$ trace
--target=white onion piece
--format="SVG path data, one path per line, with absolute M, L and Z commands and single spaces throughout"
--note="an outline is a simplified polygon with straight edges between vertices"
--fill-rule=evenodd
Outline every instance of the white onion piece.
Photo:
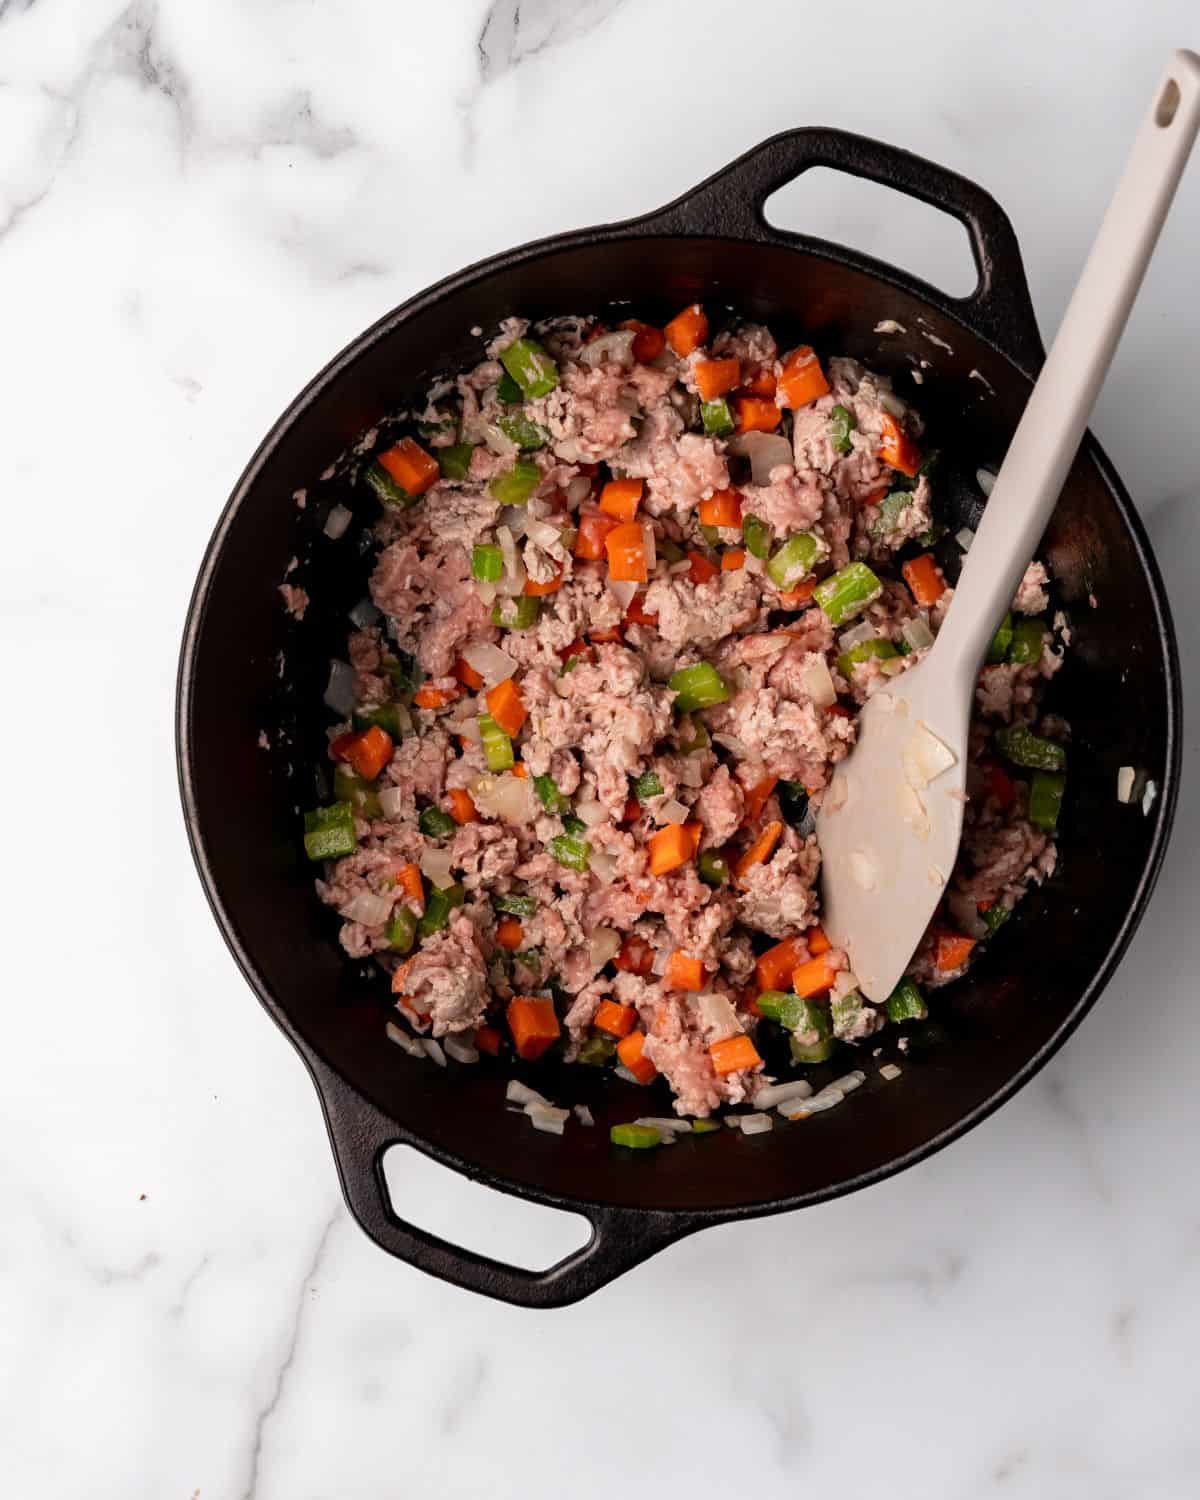
M 536 1109 L 528 1112 L 531 1123 L 538 1130 L 560 1136 L 564 1134 L 565 1124 L 564 1120 L 558 1116 L 558 1112 L 552 1112 Z
M 421 1045 L 427 1056 L 431 1058 L 437 1065 L 444 1068 L 446 1064 L 446 1058 L 441 1044 L 433 1038 L 422 1038 Z
M 810 1097 L 813 1092 L 812 1086 L 807 1080 L 796 1079 L 759 1089 L 754 1098 L 754 1103 L 766 1109 L 793 1099 L 804 1099 Z
M 632 347 L 637 330 L 619 330 L 601 335 L 583 346 L 579 354 L 579 361 L 592 370 L 605 363 L 613 363 L 630 369 L 634 362 Z
M 862 621 L 842 633 L 838 638 L 838 646 L 840 651 L 844 652 L 848 651 L 854 646 L 867 640 L 872 639 L 877 635 L 877 627 L 868 621 Z
M 349 663 L 336 659 L 331 661 L 328 681 L 323 698 L 324 703 L 334 712 L 347 718 L 355 707 L 355 672 Z
M 996 480 L 997 475 L 992 471 L 981 468 L 976 473 L 977 484 L 985 497 L 990 497 Z
M 544 1100 L 539 1099 L 528 1101 L 524 1107 L 524 1112 L 532 1118 L 535 1114 L 563 1122 L 569 1117 L 570 1113 L 569 1109 L 558 1107 Z
M 378 926 L 385 922 L 389 916 L 392 908 L 391 897 L 378 895 L 368 890 L 355 895 L 339 909 L 341 915 L 348 920 L 362 923 L 367 926 Z
M 742 1031 L 742 1025 L 732 1004 L 725 996 L 713 991 L 703 991 L 697 997 L 697 1006 L 704 1024 L 714 1035 L 714 1039 L 720 1039 L 731 1036 Z
M 713 733 L 712 740 L 738 758 L 747 758 L 750 752 L 744 742 L 735 736 L 721 733 Z
M 815 706 L 823 708 L 831 706 L 837 699 L 837 692 L 827 665 L 823 657 L 815 653 L 810 653 L 799 675 L 801 688 L 808 696 Z
M 489 610 L 495 602 L 498 592 L 496 584 L 492 582 L 478 581 L 475 587 L 482 603 Z
M 640 1082 L 634 1074 L 627 1068 L 623 1064 L 619 1064 L 614 1071 L 615 1075 L 625 1081 L 639 1086 Z
M 513 533 L 508 526 L 499 526 L 496 532 L 497 540 L 501 548 L 504 568 L 504 574 L 497 586 L 499 593 L 509 597 L 515 597 L 523 592 L 526 579 L 525 570 L 518 556 Z
M 508 458 L 514 458 L 518 452 L 517 446 L 499 427 L 492 423 L 483 423 L 482 433 L 485 444 L 491 451 L 501 457 Z
M 481 733 L 477 719 L 474 715 L 473 707 L 471 716 L 462 718 L 455 724 L 455 732 L 462 737 L 476 744 L 481 743 Z
M 589 827 L 595 827 L 609 820 L 609 814 L 606 808 L 599 802 L 593 799 L 581 801 L 575 808 L 576 815 Z
M 643 522 L 642 530 L 647 569 L 652 572 L 655 567 L 657 559 L 655 533 L 652 525 L 648 522 Z
M 353 514 L 345 505 L 337 504 L 330 511 L 324 526 L 324 534 L 332 540 L 336 540 L 345 534 L 353 518 Z
M 530 513 L 528 502 L 525 506 L 509 506 L 504 508 L 498 519 L 498 525 L 506 526 L 515 539 L 524 536 Z
M 964 527 L 955 533 L 955 539 L 964 552 L 969 551 L 975 538 L 975 532 L 969 528 Z
M 1119 770 L 1117 780 L 1117 799 L 1120 803 L 1127 804 L 1133 800 L 1133 791 L 1135 779 L 1135 769 L 1131 766 L 1122 766 Z
M 562 540 L 562 533 L 560 528 L 545 521 L 530 518 L 526 523 L 525 532 L 527 538 L 539 546 L 545 549 L 561 546 Z
M 593 1115 L 589 1108 L 583 1104 L 576 1104 L 573 1108 L 573 1112 L 582 1125 L 587 1127 L 591 1127 L 595 1125 L 595 1120 Z
M 672 798 L 663 802 L 658 811 L 657 815 L 660 822 L 666 824 L 681 824 L 687 820 L 688 810 L 686 806 L 677 799 Z
M 793 462 L 792 448 L 787 438 L 777 433 L 750 432 L 736 435 L 728 444 L 729 451 L 748 458 L 751 464 L 752 482 L 759 487 L 768 484 L 771 470 L 780 466 L 791 466 Z
M 577 509 L 587 498 L 591 492 L 592 482 L 586 475 L 577 475 L 570 480 L 566 487 L 566 495 L 568 506 L 572 509 Z
M 773 1129 L 773 1121 L 770 1116 L 764 1113 L 752 1113 L 740 1116 L 740 1127 L 744 1135 L 751 1135 L 768 1132 Z
M 589 870 L 603 883 L 608 884 L 612 882 L 616 873 L 616 859 L 607 852 L 592 850 L 589 861 Z
M 486 816 L 497 817 L 503 821 L 516 826 L 532 822 L 536 814 L 532 781 L 511 775 L 498 775 L 484 774 L 473 779 L 468 785 L 468 789 L 479 811 Z
M 882 408 L 896 419 L 902 419 L 908 411 L 907 404 L 892 391 L 881 387 L 878 392 L 879 401 Z
M 892 1081 L 901 1076 L 902 1069 L 891 1062 L 880 1067 L 878 1075 L 886 1081 Z
M 389 786 L 379 792 L 379 800 L 384 816 L 390 819 L 402 816 L 404 812 L 412 803 L 412 798 L 410 793 L 397 786 Z
M 705 782 L 705 772 L 700 755 L 683 757 L 680 765 L 678 778 L 681 784 L 693 788 L 700 788 Z
M 480 1055 L 476 1047 L 462 1037 L 451 1034 L 446 1037 L 443 1044 L 446 1054 L 455 1061 L 464 1064 L 473 1064 L 478 1062 Z
M 393 1023 L 388 1021 L 385 1028 L 388 1039 L 399 1046 L 412 1057 L 424 1057 L 425 1053 L 420 1041 Z
M 638 582 L 625 580 L 614 580 L 609 578 L 607 582 L 608 591 L 615 597 L 620 604 L 623 611 L 628 608 L 639 587 Z
M 464 647 L 461 654 L 468 664 L 483 678 L 485 686 L 492 687 L 512 677 L 517 669 L 517 662 L 500 648 L 490 643 L 478 642 Z
M 451 873 L 451 855 L 449 849 L 429 848 L 422 853 L 419 866 L 422 873 L 439 889 L 445 889 L 454 884 L 454 879 Z
M 923 617 L 918 615 L 912 619 L 905 621 L 902 627 L 901 632 L 906 642 L 914 651 L 926 649 L 934 644 L 934 636 L 927 622 Z
M 858 1089 L 865 1081 L 865 1072 L 858 1070 L 854 1070 L 848 1074 L 834 1080 L 825 1087 L 831 1090 L 839 1090 L 843 1095 Z
M 518 1104 L 523 1107 L 532 1102 L 538 1103 L 548 1109 L 554 1107 L 544 1096 L 521 1081 L 515 1078 L 509 1080 L 506 1087 L 506 1102 Z
M 381 613 L 369 598 L 363 598 L 348 612 L 348 617 L 353 624 L 360 629 L 365 628 L 375 623 L 380 617 Z
M 599 928 L 594 931 L 589 941 L 589 957 L 594 969 L 599 969 L 611 960 L 620 950 L 622 943 L 620 934 L 608 928 Z
M 686 1133 L 691 1133 L 691 1124 L 689 1120 L 676 1117 L 639 1117 L 632 1122 L 637 1125 L 657 1129 L 661 1133 L 670 1135 Z

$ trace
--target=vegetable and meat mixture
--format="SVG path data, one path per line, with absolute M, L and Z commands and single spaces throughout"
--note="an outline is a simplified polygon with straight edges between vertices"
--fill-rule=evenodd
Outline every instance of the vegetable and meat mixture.
M 632 319 L 611 330 L 587 318 L 506 322 L 475 369 L 434 386 L 425 407 L 363 461 L 359 479 L 382 502 L 370 594 L 326 698 L 345 717 L 330 730 L 333 800 L 305 818 L 305 851 L 323 866 L 317 892 L 341 916 L 343 948 L 388 969 L 397 1009 L 412 1034 L 446 1039 L 453 1056 L 561 1057 L 648 1085 L 665 1079 L 678 1114 L 702 1118 L 721 1106 L 777 1097 L 779 1074 L 826 1062 L 841 1043 L 863 1045 L 885 1026 L 926 1016 L 926 990 L 957 977 L 1029 886 L 1051 874 L 1064 784 L 1066 725 L 1038 711 L 1042 687 L 1060 666 L 1043 565 L 1030 564 L 979 679 L 963 847 L 947 896 L 900 986 L 882 1007 L 862 998 L 845 952 L 831 946 L 820 926 L 814 815 L 834 767 L 854 745 L 857 709 L 883 679 L 904 671 L 930 648 L 953 594 L 934 556 L 936 471 L 919 416 L 881 376 L 844 357 L 823 361 L 806 345 L 781 350 L 767 327 L 725 319 L 717 329 L 697 304 L 659 328 Z

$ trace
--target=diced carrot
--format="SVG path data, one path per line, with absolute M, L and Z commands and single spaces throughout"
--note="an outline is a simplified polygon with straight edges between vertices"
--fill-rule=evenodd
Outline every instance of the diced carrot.
M 784 361 L 781 375 L 778 379 L 777 398 L 780 405 L 796 409 L 809 403 L 828 393 L 829 385 L 818 359 L 810 346 L 802 345 L 790 353 Z
M 729 489 L 724 489 L 716 492 L 711 496 L 701 501 L 697 511 L 701 524 L 719 527 L 740 528 L 742 523 L 742 508 L 740 499 L 737 493 Z
M 392 758 L 393 742 L 391 736 L 377 725 L 372 725 L 357 737 L 347 753 L 347 759 L 357 774 L 367 780 L 375 780 Z
M 889 466 L 910 477 L 917 475 L 920 462 L 920 453 L 912 439 L 904 432 L 891 414 L 885 411 L 879 415 L 882 430 L 880 450 L 880 456 Z
M 498 924 L 496 930 L 496 940 L 499 946 L 507 951 L 514 952 L 522 948 L 524 941 L 524 930 L 522 924 L 516 917 L 506 916 Z
M 697 551 L 688 551 L 690 565 L 688 577 L 693 584 L 698 586 L 705 583 L 718 576 L 720 570 L 707 558 Z
M 527 780 L 529 776 L 528 768 L 522 763 L 518 761 L 514 765 L 510 773 L 519 779 Z
M 881 486 L 867 495 L 861 503 L 864 506 L 877 505 L 885 498 L 891 488 L 890 484 L 886 483 Z
M 407 974 L 414 960 L 410 958 L 399 965 L 392 975 L 390 988 L 393 994 L 403 996 Z
M 714 1069 L 720 1076 L 736 1071 L 748 1070 L 760 1065 L 762 1061 L 750 1036 L 742 1033 L 711 1044 L 709 1048 L 709 1053 Z
M 783 831 L 783 824 L 780 820 L 768 823 L 749 848 L 740 858 L 735 867 L 735 881 L 740 886 L 744 885 L 745 878 L 751 868 L 766 861 L 773 851 Z
M 636 335 L 632 344 L 632 351 L 635 359 L 642 363 L 650 362 L 663 352 L 666 342 L 663 332 L 657 328 L 637 320 L 625 320 L 619 325 L 622 330 L 632 330 Z
M 404 894 L 405 902 L 415 908 L 419 914 L 423 914 L 425 903 L 423 879 L 418 864 L 409 862 L 401 866 L 397 873 L 397 882 Z
M 634 519 L 643 493 L 643 479 L 613 479 L 604 486 L 599 499 L 599 507 L 602 512 L 623 522 L 629 522 Z
M 526 596 L 537 597 L 543 597 L 554 594 L 564 585 L 564 575 L 561 570 L 556 576 L 545 582 L 538 582 L 528 577 L 523 591 Z
M 809 999 L 830 989 L 834 982 L 837 973 L 823 953 L 798 965 L 792 973 L 792 984 L 796 994 Z
M 635 522 L 618 524 L 605 538 L 605 546 L 608 558 L 609 573 L 612 580 L 645 583 L 648 579 L 648 563 L 644 535 L 641 525 Z
M 333 759 L 341 761 L 347 761 L 351 750 L 357 741 L 359 735 L 355 732 L 349 732 L 336 737 L 330 744 L 329 748 Z
M 578 523 L 578 532 L 573 554 L 579 558 L 587 560 L 602 560 L 605 555 L 605 540 L 619 523 L 616 519 L 597 511 L 580 512 Z
M 623 1038 L 631 1032 L 636 1022 L 637 1014 L 633 1006 L 621 1004 L 610 999 L 601 1000 L 593 1018 L 593 1025 L 598 1029 L 616 1038 Z
M 731 357 L 697 361 L 692 371 L 700 399 L 705 402 L 715 400 L 736 387 L 741 379 L 740 360 Z
M 657 1070 L 652 1062 L 644 1056 L 645 1033 L 640 1030 L 634 1030 L 617 1043 L 617 1055 L 623 1066 L 642 1084 L 647 1085 L 657 1076 Z
M 807 930 L 806 939 L 810 955 L 818 956 L 829 951 L 832 946 L 829 939 L 820 925 L 814 925 Z
M 806 607 L 812 600 L 816 585 L 816 579 L 810 579 L 799 584 L 796 588 L 779 594 L 777 602 L 780 608 L 795 610 Z
M 642 806 L 637 797 L 627 799 L 620 822 L 635 822 L 642 816 Z
M 427 709 L 434 709 L 446 706 L 456 700 L 461 695 L 459 688 L 442 688 L 424 685 L 414 694 L 413 702 L 416 707 Z
M 721 571 L 739 571 L 745 566 L 746 551 L 742 549 L 728 549 L 721 555 Z
M 952 972 L 966 963 L 975 945 L 975 939 L 957 933 L 944 933 L 937 936 L 935 943 L 935 965 L 940 972 Z
M 773 370 L 768 367 L 762 367 L 749 378 L 743 381 L 741 389 L 745 394 L 766 398 L 775 398 L 777 390 L 777 379 Z
M 478 814 L 474 803 L 468 792 L 462 788 L 454 788 L 447 791 L 446 796 L 449 803 L 449 811 L 455 822 L 461 826 L 478 820 Z
M 688 825 L 670 824 L 653 834 L 648 841 L 650 873 L 656 876 L 662 875 L 687 863 L 694 855 L 693 837 Z
M 685 832 L 690 836 L 693 856 L 698 854 L 704 831 L 703 824 L 698 821 L 686 823 L 682 825 Z
M 772 432 L 778 427 L 782 418 L 782 411 L 775 401 L 752 396 L 745 396 L 734 399 L 734 415 L 736 430 L 740 433 L 755 431 Z
M 514 680 L 510 677 L 491 688 L 486 695 L 489 714 L 498 726 L 511 738 L 518 734 L 527 717 L 527 711 Z
M 946 587 L 944 580 L 932 554 L 926 553 L 904 563 L 901 570 L 904 578 L 917 604 L 926 608 L 932 606 L 940 598 Z
M 778 784 L 778 777 L 770 776 L 761 780 L 746 792 L 744 800 L 743 824 L 758 823 L 766 803 Z
M 552 1001 L 538 997 L 514 996 L 507 1007 L 506 1016 L 516 1051 L 524 1061 L 536 1061 L 560 1036 L 560 1028 Z
M 790 977 L 795 968 L 803 961 L 804 951 L 803 939 L 799 937 L 790 937 L 770 948 L 759 957 L 756 963 L 756 974 L 760 992 L 780 989 L 790 982 Z
M 643 977 L 651 972 L 654 955 L 654 950 L 645 940 L 636 934 L 629 934 L 624 940 L 621 948 L 613 961 L 615 967 L 622 971 Z
M 589 633 L 589 639 L 592 643 L 601 644 L 619 643 L 624 639 L 620 627 L 610 627 L 602 629 L 594 630 Z
M 378 461 L 388 473 L 409 495 L 421 495 L 436 482 L 440 475 L 438 462 L 411 437 L 405 437 L 392 448 L 378 455 Z
M 1015 788 L 1012 780 L 1001 766 L 992 761 L 983 766 L 986 790 L 1002 809 L 1006 811 L 1011 808 L 1015 799 Z
M 658 627 L 658 615 L 649 613 L 644 609 L 645 593 L 639 591 L 631 600 L 624 617 L 624 624 L 636 624 L 652 628 Z
M 484 679 L 462 656 L 456 660 L 454 667 L 454 676 L 466 687 L 472 691 L 477 691 L 484 686 Z
M 693 304 L 682 311 L 666 324 L 664 331 L 666 341 L 677 356 L 684 357 L 703 345 L 708 337 L 709 327 L 707 318 L 700 304 Z
M 694 992 L 700 992 L 704 987 L 704 967 L 701 960 L 680 950 L 676 950 L 670 955 L 664 977 L 665 983 L 676 989 Z
M 499 1056 L 503 1038 L 500 1032 L 495 1028 L 489 1025 L 482 1025 L 475 1030 L 474 1037 L 474 1043 L 478 1050 L 494 1057 Z

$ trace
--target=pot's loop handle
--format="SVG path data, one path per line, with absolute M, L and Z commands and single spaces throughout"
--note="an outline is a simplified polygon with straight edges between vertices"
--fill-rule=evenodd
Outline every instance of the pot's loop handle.
M 343 1192 L 351 1212 L 368 1235 L 384 1250 L 413 1266 L 462 1288 L 524 1307 L 547 1308 L 566 1305 L 584 1297 L 673 1242 L 702 1227 L 684 1215 L 645 1209 L 631 1210 L 593 1205 L 569 1205 L 590 1220 L 593 1235 L 585 1246 L 542 1272 L 525 1270 L 464 1249 L 409 1223 L 398 1215 L 392 1205 L 383 1171 L 383 1155 L 392 1145 L 403 1144 L 425 1152 L 429 1148 L 368 1103 L 327 1066 L 317 1063 L 311 1067 L 321 1100 Z
M 819 246 L 874 273 L 896 279 L 895 270 L 856 252 L 770 226 L 763 213 L 765 203 L 774 192 L 814 166 L 835 169 L 901 191 L 957 218 L 967 230 L 979 279 L 976 289 L 967 298 L 952 298 L 929 287 L 920 288 L 930 299 L 960 310 L 965 319 L 1032 375 L 1045 357 L 1017 240 L 1008 216 L 992 196 L 963 176 L 904 150 L 843 131 L 811 126 L 786 132 L 766 140 L 650 218 L 660 231 L 693 235 L 731 236 L 770 243 Z

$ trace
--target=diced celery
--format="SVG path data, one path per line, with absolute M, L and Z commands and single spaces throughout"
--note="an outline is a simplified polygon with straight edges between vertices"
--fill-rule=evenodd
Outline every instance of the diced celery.
M 673 706 L 676 712 L 689 713 L 727 701 L 730 695 L 727 685 L 712 665 L 705 661 L 676 671 L 670 678 L 667 685 L 677 694 Z
M 561 819 L 564 830 L 568 835 L 586 835 L 587 827 L 583 820 L 572 814 L 565 814 Z
M 492 623 L 499 627 L 509 629 L 525 629 L 530 627 L 537 621 L 541 602 L 537 596 L 521 595 L 514 598 L 507 597 L 496 600 L 492 612 Z
M 465 898 L 465 889 L 461 883 L 456 883 L 444 888 L 432 887 L 426 900 L 425 912 L 418 922 L 417 932 L 423 938 L 442 930 L 448 925 L 449 917 L 452 910 L 463 905 Z
M 378 818 L 382 816 L 382 807 L 375 786 L 357 775 L 347 766 L 339 765 L 334 772 L 333 789 L 335 798 L 340 802 L 350 803 L 357 815 L 366 818 Z
M 1055 832 L 1065 790 L 1065 776 L 1050 771 L 1036 770 L 1031 780 L 1028 801 L 1028 814 L 1031 822 L 1042 831 L 1049 833 Z
M 709 886 L 718 887 L 726 885 L 730 878 L 730 868 L 726 858 L 713 849 L 701 851 L 697 863 L 697 872 L 700 880 Z
M 418 924 L 418 919 L 414 911 L 406 904 L 395 909 L 385 929 L 385 933 L 390 949 L 404 955 L 410 951 L 415 940 Z
M 538 342 L 527 338 L 521 338 L 514 341 L 499 356 L 501 364 L 519 387 L 525 398 L 537 398 L 547 394 L 558 385 L 558 369 L 554 360 Z
M 499 401 L 509 405 L 522 403 L 524 398 L 521 388 L 508 372 L 504 371 L 497 385 L 497 396 Z
M 543 807 L 548 813 L 557 814 L 569 805 L 569 800 L 561 792 L 554 778 L 546 773 L 533 778 L 534 789 Z
M 436 450 L 436 455 L 442 477 L 463 482 L 468 476 L 474 445 L 467 443 L 459 443 Z
M 856 989 L 843 995 L 834 997 L 830 1000 L 830 1011 L 833 1033 L 836 1038 L 842 1038 L 854 1030 L 861 1012 L 865 1009 L 863 998 Z
M 686 555 L 683 548 L 669 538 L 656 538 L 656 553 L 659 558 L 663 559 L 669 564 L 674 564 L 682 561 Z
M 757 1005 L 763 1016 L 790 1030 L 819 1030 L 825 1016 L 811 1002 L 791 992 L 775 991 L 766 991 L 757 996 Z
M 314 861 L 341 857 L 353 852 L 357 846 L 353 808 L 349 802 L 339 801 L 327 807 L 316 809 L 304 814 L 304 846 L 308 858 Z
M 810 1042 L 801 1041 L 794 1032 L 789 1038 L 789 1049 L 792 1060 L 798 1064 L 815 1065 L 827 1061 L 832 1055 L 835 1049 L 835 1040 L 831 1034 Z
M 355 711 L 353 717 L 354 727 L 360 731 L 373 726 L 379 727 L 389 734 L 394 741 L 398 741 L 404 733 L 404 725 L 398 704 L 391 703 L 382 705 L 364 707 Z
M 400 509 L 405 509 L 412 505 L 417 497 L 411 495 L 399 485 L 385 469 L 377 462 L 373 461 L 362 471 L 362 478 L 382 503 L 388 506 Z
M 707 728 L 702 722 L 692 719 L 681 720 L 679 740 L 680 750 L 685 755 L 695 753 L 709 748 L 711 741 Z
M 890 535 L 898 526 L 901 514 L 912 502 L 913 496 L 910 491 L 893 488 L 879 503 L 878 514 L 872 522 L 870 528 L 872 536 L 880 538 Z
M 576 1060 L 586 1066 L 601 1067 L 607 1064 L 616 1053 L 616 1040 L 610 1036 L 596 1035 L 586 1039 L 581 1045 Z
M 1013 641 L 1014 632 L 1013 621 L 1011 613 L 1006 613 L 993 639 L 987 655 L 987 662 L 991 664 L 1002 663 L 1007 659 L 1009 650 Z
M 639 775 L 634 781 L 634 793 L 638 800 L 643 801 L 655 796 L 663 795 L 663 785 L 658 775 L 653 771 L 648 771 Z
M 515 762 L 511 738 L 495 721 L 490 714 L 484 713 L 479 715 L 480 736 L 486 764 L 490 771 L 497 773 L 512 769 Z
M 538 903 L 534 897 L 511 893 L 496 893 L 491 898 L 491 902 L 494 909 L 500 912 L 520 916 L 531 916 L 536 912 Z
M 743 517 L 742 532 L 747 549 L 752 555 L 761 560 L 766 560 L 769 555 L 773 535 L 772 528 L 755 515 L 750 514 Z
M 809 574 L 822 549 L 817 537 L 807 533 L 802 533 L 792 537 L 777 550 L 767 563 L 766 574 L 781 592 L 789 590 Z
M 502 578 L 504 570 L 502 550 L 498 544 L 478 543 L 472 547 L 472 575 L 474 579 L 484 582 L 496 582 Z
M 872 570 L 863 562 L 854 562 L 818 584 L 813 592 L 816 602 L 834 625 L 839 625 L 862 610 L 882 593 L 882 583 Z
M 809 801 L 807 789 L 800 782 L 782 780 L 777 783 L 776 792 L 784 819 L 793 826 L 803 823 L 807 817 Z
M 442 809 L 436 806 L 429 806 L 422 810 L 418 819 L 418 825 L 422 834 L 440 840 L 453 835 L 457 826 L 453 818 Z
M 548 848 L 555 860 L 566 867 L 582 873 L 588 869 L 590 858 L 590 845 L 586 839 L 577 835 L 563 834 L 549 840 Z
M 1046 624 L 1042 618 L 1021 618 L 1014 623 L 1012 630 L 1012 638 L 1008 654 L 1009 661 L 1015 664 L 1024 665 L 1036 663 L 1040 659 L 1046 633 Z
M 659 1146 L 661 1139 L 659 1131 L 653 1127 L 630 1123 L 613 1125 L 610 1129 L 610 1140 L 612 1144 L 632 1149 L 647 1149 Z
M 993 935 L 1007 920 L 1011 914 L 1012 909 L 1004 905 L 1002 901 L 996 900 L 981 916 L 989 935 Z
M 499 417 L 497 423 L 500 429 L 519 449 L 530 451 L 543 447 L 548 439 L 549 435 L 546 429 L 528 419 L 521 412 Z
M 700 524 L 699 529 L 703 538 L 709 547 L 716 547 L 720 541 L 720 536 L 719 529 L 715 526 L 707 524 Z
M 727 401 L 723 397 L 701 403 L 700 411 L 704 432 L 710 436 L 721 437 L 733 432 L 735 423 Z
M 490 494 L 502 504 L 517 506 L 524 505 L 541 480 L 541 473 L 536 464 L 528 460 L 518 459 L 510 469 L 496 476 L 489 485 Z
M 890 1021 L 901 1022 L 912 1020 L 924 1020 L 928 1014 L 927 1006 L 921 991 L 912 980 L 904 978 L 897 985 L 886 1001 L 886 1011 Z
M 712 1133 L 717 1131 L 721 1128 L 718 1123 L 710 1119 L 694 1119 L 691 1123 L 691 1129 L 692 1133 L 697 1134 Z
M 835 451 L 844 454 L 851 452 L 852 444 L 850 434 L 856 427 L 856 419 L 848 409 L 839 404 L 833 407 L 830 413 L 829 430 L 830 442 Z
M 849 680 L 855 666 L 872 659 L 884 660 L 897 657 L 899 653 L 895 645 L 889 640 L 878 637 L 859 642 L 837 658 L 837 666 L 840 673 Z
M 1062 771 L 1066 764 L 1066 752 L 1062 745 L 1038 736 L 1024 726 L 1012 726 L 998 731 L 995 738 L 997 746 L 1004 757 L 1014 764 L 1036 770 Z

